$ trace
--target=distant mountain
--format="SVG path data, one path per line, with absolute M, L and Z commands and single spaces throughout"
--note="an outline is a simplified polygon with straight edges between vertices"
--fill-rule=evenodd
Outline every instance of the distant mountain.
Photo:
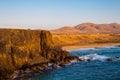
M 49 31 L 53 34 L 77 34 L 81 33 L 80 30 L 74 27 L 64 26 L 64 27 L 54 30 Z
M 80 24 L 74 27 L 79 30 L 83 33 L 119 33 L 120 31 L 120 24 L 116 23 L 106 24 L 101 24 L 87 23 L 84 23 Z
M 55 30 L 51 30 L 51 33 L 56 34 L 73 34 L 86 33 L 120 33 L 120 24 L 116 23 L 106 24 L 101 24 L 87 23 L 83 23 L 72 27 L 66 26 L 68 27 L 63 27 Z

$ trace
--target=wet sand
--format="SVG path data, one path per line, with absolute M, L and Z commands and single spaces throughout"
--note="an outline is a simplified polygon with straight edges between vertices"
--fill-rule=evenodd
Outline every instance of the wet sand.
M 65 50 L 72 50 L 84 48 L 88 48 L 97 47 L 110 46 L 115 46 L 120 45 L 120 43 L 100 43 L 98 44 L 87 44 L 83 45 L 77 44 L 79 45 L 74 45 L 62 46 L 62 49 Z

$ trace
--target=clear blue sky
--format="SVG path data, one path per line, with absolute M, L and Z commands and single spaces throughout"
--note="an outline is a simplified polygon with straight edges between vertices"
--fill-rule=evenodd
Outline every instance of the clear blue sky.
M 73 26 L 84 22 L 103 23 L 112 23 L 117 22 L 115 23 L 120 23 L 120 0 L 0 0 L 0 27 L 22 28 L 41 29 L 55 29 L 64 26 Z

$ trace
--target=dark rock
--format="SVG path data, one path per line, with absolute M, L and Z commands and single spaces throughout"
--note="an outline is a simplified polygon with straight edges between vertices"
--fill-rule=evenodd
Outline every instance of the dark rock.
M 41 67 L 37 67 L 38 70 L 41 71 L 44 69 Z
M 30 68 L 32 69 L 30 70 L 36 71 L 37 69 L 35 66 Z
M 107 61 L 111 61 L 109 62 L 114 61 L 110 58 L 108 58 Z
M 115 58 L 119 58 L 117 55 Z
M 19 70 L 18 74 L 20 75 L 24 73 L 24 71 L 23 70 Z
M 57 65 L 56 64 L 52 64 L 52 68 L 55 69 L 57 68 Z
M 65 67 L 67 65 L 64 63 L 59 64 L 60 67 Z
M 85 61 L 81 58 L 77 59 L 80 61 Z
M 118 47 L 120 47 L 120 45 L 115 45 Z
M 25 71 L 30 71 L 30 68 L 26 68 Z
M 92 61 L 92 59 L 87 59 L 87 61 Z

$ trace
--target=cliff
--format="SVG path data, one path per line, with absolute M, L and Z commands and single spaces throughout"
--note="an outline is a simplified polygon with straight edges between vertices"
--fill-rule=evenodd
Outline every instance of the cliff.
M 14 72 L 14 71 L 27 68 L 28 67 L 40 63 L 50 62 L 54 62 L 56 63 L 64 60 L 65 58 L 70 56 L 70 54 L 68 52 L 64 51 L 59 47 L 54 46 L 53 42 L 52 41 L 52 36 L 49 31 L 45 31 L 41 30 L 41 31 L 30 30 L 26 30 L 10 29 L 0 29 L 0 79 L 5 79 L 13 77 L 12 75 Z

